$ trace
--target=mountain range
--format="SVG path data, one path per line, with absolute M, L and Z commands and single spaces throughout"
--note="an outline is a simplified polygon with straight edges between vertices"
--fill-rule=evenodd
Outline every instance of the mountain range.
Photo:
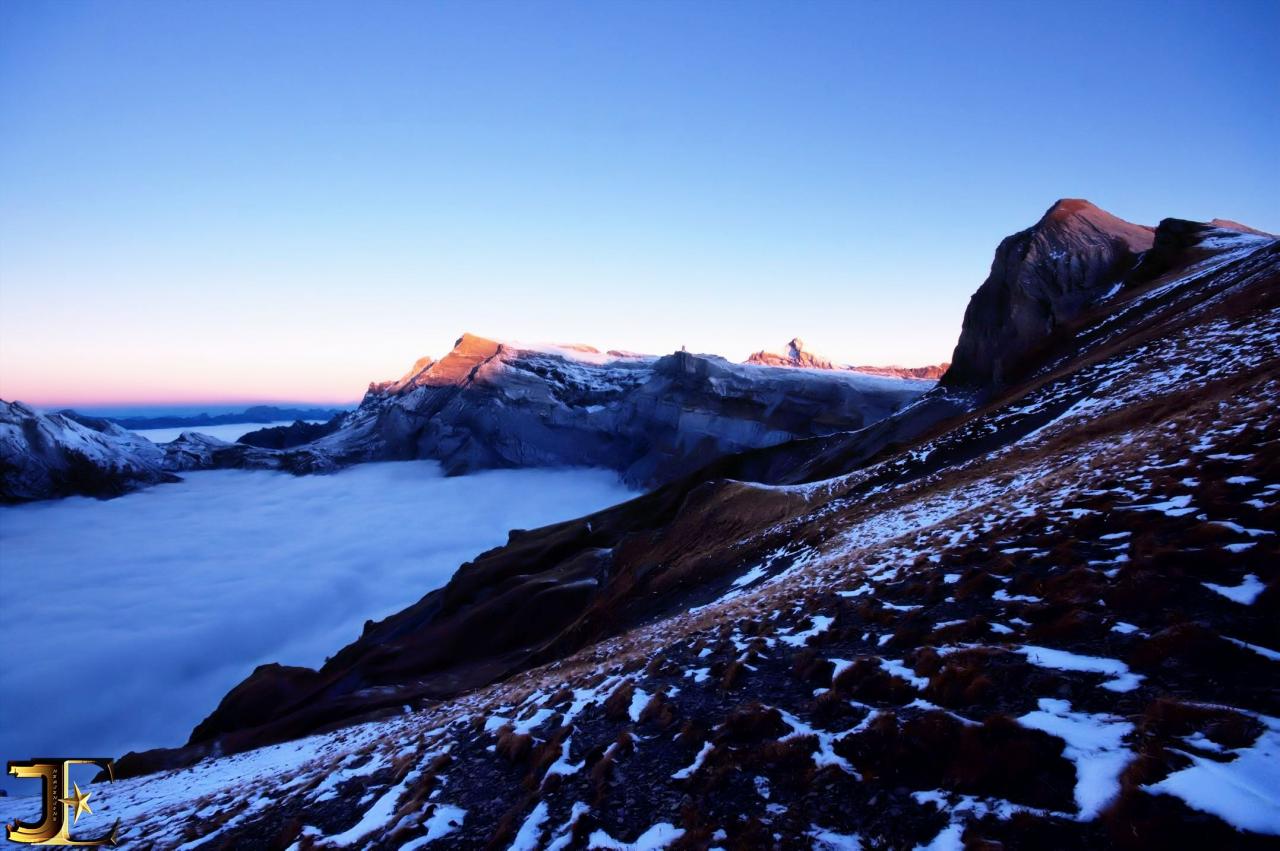
M 125 756 L 106 811 L 162 847 L 198 841 L 209 847 L 800 848 L 1271 847 L 1280 824 L 1280 272 L 1280 240 L 1223 220 L 1130 225 L 1083 201 L 1065 200 L 998 246 L 990 274 L 970 301 L 950 368 L 933 388 L 856 426 L 748 448 L 683 472 L 682 453 L 626 470 L 639 477 L 670 469 L 668 481 L 618 507 L 542 529 L 512 531 L 508 543 L 462 566 L 448 584 L 365 631 L 317 670 L 265 664 L 229 693 L 181 747 Z M 681 354 L 643 363 L 615 354 L 587 372 L 581 360 L 464 337 L 459 353 L 371 391 L 352 418 L 311 447 L 347 431 L 356 458 L 407 447 L 467 467 L 499 461 L 466 448 L 480 434 L 509 450 L 500 463 L 528 457 L 519 440 L 543 411 L 617 403 L 646 408 L 627 393 L 635 368 L 679 391 L 690 375 L 732 392 L 739 369 Z M 503 398 L 526 408 L 495 433 L 477 429 L 449 407 L 488 370 L 502 371 Z M 448 431 L 411 426 L 423 411 L 447 412 Z
M 138 424 L 88 417 L 68 411 L 46 416 L 20 403 L 0 403 L 0 501 L 12 502 L 77 494 L 110 497 L 147 485 L 171 481 L 182 471 L 228 468 L 280 469 L 300 474 L 328 472 L 359 462 L 429 458 L 439 460 L 451 476 L 488 468 L 547 466 L 590 466 L 614 469 L 630 484 L 647 487 L 666 482 L 729 453 L 858 428 L 880 419 L 926 392 L 934 383 L 914 376 L 864 370 L 799 371 L 755 364 L 735 364 L 716 356 L 679 352 L 663 357 L 599 351 L 589 347 L 515 344 L 464 334 L 441 360 L 422 358 L 399 380 L 371 384 L 357 410 L 334 413 L 321 423 L 303 422 L 332 412 L 250 409 L 258 416 L 292 413 L 296 423 L 252 431 L 233 444 L 198 432 L 199 426 L 217 424 L 207 414 L 177 439 L 156 447 L 122 429 Z
M 254 405 L 242 411 L 219 414 L 171 415 L 120 417 L 115 416 L 96 418 L 80 414 L 73 410 L 66 410 L 59 412 L 76 420 L 93 419 L 104 419 L 131 431 L 164 428 L 195 428 L 222 425 L 271 423 L 292 420 L 296 421 L 327 420 L 344 413 L 344 409 L 283 407 L 271 405 Z

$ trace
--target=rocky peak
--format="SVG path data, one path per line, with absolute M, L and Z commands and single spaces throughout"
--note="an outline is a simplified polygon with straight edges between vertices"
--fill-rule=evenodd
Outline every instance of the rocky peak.
M 848 371 L 884 377 L 926 380 L 937 380 L 947 371 L 948 363 L 918 367 L 886 366 L 854 366 L 839 364 L 806 349 L 804 341 L 796 336 L 788 343 L 783 352 L 758 351 L 749 356 L 745 363 L 760 366 L 784 367 Z
M 1133 269 L 1140 254 L 1152 247 L 1155 229 L 1127 222 L 1081 199 L 1062 199 L 1053 204 L 1034 226 L 1004 239 L 997 249 L 988 278 L 969 301 L 951 367 L 943 381 L 948 385 L 998 388 L 1015 379 L 1029 354 L 1048 343 L 1054 331 L 1074 318 Z
M 1141 262 L 1130 277 L 1130 283 L 1144 283 L 1155 279 L 1171 270 L 1202 259 L 1208 253 L 1259 244 L 1276 239 L 1270 235 L 1229 220 L 1217 219 L 1204 223 L 1175 218 L 1165 218 L 1155 229 L 1153 245 L 1142 257 Z
M 455 342 L 453 349 L 425 372 L 418 383 L 427 386 L 459 386 L 470 380 L 480 366 L 498 354 L 505 346 L 500 342 L 468 333 L 463 333 Z
M 398 383 L 403 384 L 408 384 L 412 382 L 435 363 L 434 359 L 429 356 L 425 356 L 420 358 L 415 362 L 407 373 L 402 377 Z
M 756 352 L 749 356 L 746 363 L 765 366 L 783 366 L 822 369 L 835 369 L 839 367 L 828 359 L 807 350 L 802 339 L 795 337 L 786 346 L 782 353 L 763 350 Z
M 104 497 L 117 496 L 145 485 L 176 480 L 163 468 L 164 452 L 150 441 L 106 420 L 65 413 L 44 414 L 23 403 L 0 400 L 0 504 L 76 494 Z
M 1059 231 L 1081 233 L 1091 232 L 1104 235 L 1107 239 L 1120 238 L 1135 250 L 1143 250 L 1152 240 L 1154 229 L 1148 226 L 1138 225 L 1119 218 L 1084 199 L 1059 199 L 1046 212 L 1033 229 L 1043 233 Z
M 1268 232 L 1256 229 L 1232 220 L 1219 218 L 1214 218 L 1208 224 L 1213 227 L 1228 230 L 1236 231 L 1241 233 L 1270 237 L 1276 236 Z

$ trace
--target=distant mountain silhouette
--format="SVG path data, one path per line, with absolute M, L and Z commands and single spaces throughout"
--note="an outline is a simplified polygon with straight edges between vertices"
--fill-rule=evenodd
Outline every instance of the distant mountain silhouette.
M 261 405 L 250 407 L 241 412 L 212 415 L 205 413 L 184 416 L 124 417 L 107 417 L 91 418 L 70 409 L 58 412 L 79 421 L 90 419 L 103 420 L 114 423 L 128 430 L 164 428 L 177 428 L 240 424 L 244 423 L 251 424 L 303 420 L 328 420 L 345 411 L 338 408 L 292 408 Z

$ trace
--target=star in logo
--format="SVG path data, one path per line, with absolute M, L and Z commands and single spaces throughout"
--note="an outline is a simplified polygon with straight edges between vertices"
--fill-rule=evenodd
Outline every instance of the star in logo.
M 60 799 L 62 803 L 70 807 L 74 807 L 74 813 L 73 824 L 78 823 L 78 819 L 82 812 L 86 812 L 92 814 L 92 810 L 86 802 L 92 793 L 86 793 L 82 792 L 77 784 L 74 784 L 74 795 L 66 798 Z

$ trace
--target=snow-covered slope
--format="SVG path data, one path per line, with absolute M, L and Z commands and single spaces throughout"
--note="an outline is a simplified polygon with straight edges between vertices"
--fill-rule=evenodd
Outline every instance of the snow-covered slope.
M 83 417 L 73 418 L 63 414 L 42 414 L 21 403 L 0 401 L 0 502 L 13 502 L 76 494 L 104 497 L 115 496 L 146 485 L 175 479 L 164 469 L 164 452 L 146 439 L 109 422 Z
M 1165 221 L 1140 269 L 1059 318 L 1054 337 L 1012 386 L 939 390 L 862 435 L 802 442 L 719 462 L 703 480 L 679 482 L 592 517 L 522 534 L 463 568 L 447 587 L 367 631 L 320 671 L 262 669 L 228 696 L 181 753 L 143 755 L 120 763 L 123 773 L 204 759 L 190 768 L 119 781 L 102 792 L 103 812 L 162 847 L 642 847 L 1124 847 L 1266 848 L 1280 835 L 1280 317 L 1280 244 L 1265 236 Z M 734 479 L 786 468 L 765 484 Z M 946 411 L 926 427 L 919 410 Z M 213 755 L 294 739 L 232 756 Z

